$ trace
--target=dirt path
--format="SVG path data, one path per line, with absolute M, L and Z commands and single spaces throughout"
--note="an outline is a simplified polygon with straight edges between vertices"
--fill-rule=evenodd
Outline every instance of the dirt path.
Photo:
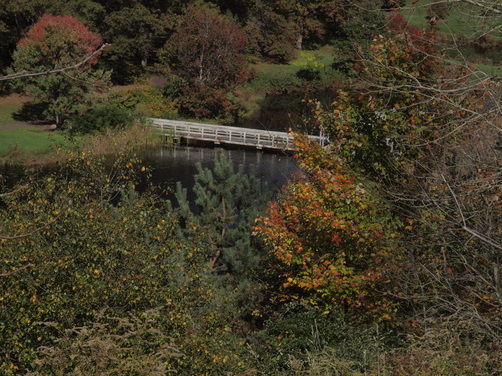
M 0 130 L 9 130 L 14 129 L 25 128 L 31 125 L 27 123 L 16 123 L 14 124 L 9 124 L 0 126 Z
M 24 128 L 31 127 L 35 127 L 37 128 L 32 131 L 35 132 L 42 132 L 54 130 L 57 127 L 54 125 L 49 125 L 45 124 L 41 125 L 37 124 L 33 124 L 24 122 L 25 123 L 21 123 L 9 124 L 0 126 L 0 131 L 5 130 L 19 129 Z
M 24 96 L 17 94 L 11 94 L 7 96 L 0 96 L 0 105 L 9 104 L 15 104 L 27 102 L 30 98 L 26 96 Z

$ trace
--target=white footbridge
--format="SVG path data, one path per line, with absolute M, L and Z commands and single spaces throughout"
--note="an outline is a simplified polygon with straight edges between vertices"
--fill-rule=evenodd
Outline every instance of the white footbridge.
M 159 133 L 167 138 L 174 140 L 183 139 L 204 141 L 216 144 L 223 144 L 240 145 L 262 149 L 267 149 L 294 150 L 292 134 L 285 132 L 271 131 L 248 128 L 208 124 L 152 118 L 150 120 L 153 126 Z M 326 137 L 322 136 L 309 135 L 308 137 L 314 140 L 323 146 L 327 145 L 328 141 Z

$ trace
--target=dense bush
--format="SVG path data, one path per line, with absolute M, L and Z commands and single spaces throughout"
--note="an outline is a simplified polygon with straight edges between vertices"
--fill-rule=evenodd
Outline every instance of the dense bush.
M 130 314 L 136 314 L 163 304 L 161 296 L 166 293 L 165 270 L 153 260 L 164 259 L 171 246 L 172 222 L 171 216 L 163 211 L 147 196 L 138 197 L 133 190 L 141 166 L 137 160 L 121 155 L 110 165 L 83 152 L 78 155 L 69 155 L 68 161 L 57 170 L 40 177 L 32 175 L 22 183 L 24 188 L 3 199 L 2 213 L 3 225 L 10 230 L 8 234 L 2 232 L 3 275 L 0 279 L 1 293 L 1 346 L 2 358 L 1 373 L 7 375 L 35 368 L 39 355 L 36 350 L 41 346 L 54 346 L 65 331 L 74 327 L 92 325 L 101 310 L 108 308 L 108 316 L 126 317 Z
M 104 103 L 91 108 L 82 115 L 73 116 L 70 121 L 70 129 L 72 132 L 86 134 L 84 133 L 100 132 L 110 128 L 118 129 L 126 127 L 133 119 L 132 112 L 125 108 L 119 107 L 115 104 L 108 104 Z
M 252 88 L 259 91 L 275 93 L 286 93 L 298 90 L 301 86 L 301 79 L 294 74 L 286 71 L 280 72 L 273 72 L 261 74 L 248 84 Z
M 220 173 L 228 174 L 219 184 L 224 190 L 212 197 L 221 199 L 222 208 L 214 213 L 234 218 L 222 228 L 211 227 L 218 224 L 217 218 L 198 219 L 192 214 L 172 211 L 165 202 L 147 192 L 141 195 L 134 190 L 145 170 L 139 160 L 125 154 L 118 155 L 108 162 L 84 152 L 68 154 L 68 160 L 58 168 L 42 175 L 28 174 L 1 199 L 2 229 L 0 235 L 2 247 L 2 267 L 0 271 L 0 373 L 7 375 L 30 372 L 34 375 L 54 374 L 89 375 L 131 371 L 142 375 L 161 374 L 167 370 L 183 374 L 219 374 L 243 372 L 250 366 L 252 357 L 244 345 L 244 335 L 250 331 L 243 318 L 250 312 L 249 302 L 254 301 L 250 288 L 257 257 L 248 241 L 236 240 L 236 249 L 229 246 L 237 231 L 243 238 L 247 229 L 249 239 L 251 216 L 239 216 L 235 210 L 244 209 L 242 200 L 247 197 L 252 210 L 258 209 L 248 192 L 254 189 L 250 180 L 234 172 L 228 160 Z M 214 201 L 203 203 L 212 183 L 200 178 L 200 204 L 205 208 Z M 226 189 L 225 183 L 241 185 L 241 194 Z M 240 195 L 237 208 L 225 206 Z M 235 255 L 236 250 L 247 250 L 248 255 Z M 200 171 L 205 178 L 212 176 L 208 170 Z M 177 214 L 183 221 L 183 231 L 178 223 Z M 208 245 L 207 239 L 214 239 L 214 248 Z

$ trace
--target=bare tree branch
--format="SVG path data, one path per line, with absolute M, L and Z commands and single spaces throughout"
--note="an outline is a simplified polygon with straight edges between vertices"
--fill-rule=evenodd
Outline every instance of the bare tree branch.
M 471 228 L 467 226 L 467 222 L 461 206 L 458 199 L 451 186 L 442 172 L 440 175 L 443 181 L 446 185 L 450 193 L 454 200 L 456 206 L 458 210 L 458 214 L 461 216 L 462 222 L 461 228 L 473 236 L 477 238 L 483 242 L 492 246 L 502 251 L 502 245 L 498 244 L 493 240 L 485 235 L 478 232 Z
M 0 198 L 8 196 L 16 193 L 23 189 L 29 188 L 28 187 L 28 185 L 23 185 L 25 186 L 22 186 L 10 192 L 4 193 L 0 193 Z
M 24 266 L 6 273 L 4 273 L 0 274 L 0 277 L 6 277 L 12 275 L 30 267 L 32 267 L 35 265 L 30 263 L 31 264 L 24 265 Z
M 436 1 L 435 4 L 451 4 L 449 5 L 458 4 L 470 4 L 475 6 L 488 12 L 492 12 L 498 15 L 502 13 L 502 8 L 501 4 L 502 4 L 499 0 L 445 0 L 441 1 Z M 428 7 L 432 4 L 428 2 L 424 4 L 414 4 L 410 6 L 401 7 L 401 9 L 414 9 Z
M 95 51 L 90 55 L 83 60 L 74 65 L 58 69 L 44 71 L 42 72 L 30 73 L 25 71 L 12 74 L 0 77 L 0 81 L 10 80 L 19 78 L 28 77 L 32 77 L 51 74 L 56 73 L 61 73 L 78 68 L 85 64 L 101 52 L 106 47 L 110 46 L 110 44 L 104 43 L 100 48 Z
M 30 232 L 21 234 L 20 235 L 6 236 L 0 235 L 0 239 L 5 240 L 10 240 L 22 238 L 30 236 L 45 229 L 58 220 L 67 210 L 72 204 L 72 200 L 70 200 L 68 204 L 55 218 L 44 225 Z
M 497 14 L 501 14 L 502 12 L 501 7 L 501 3 L 497 0 L 450 0 L 449 3 L 456 3 L 463 2 L 474 5 L 483 9 L 489 12 L 492 12 Z

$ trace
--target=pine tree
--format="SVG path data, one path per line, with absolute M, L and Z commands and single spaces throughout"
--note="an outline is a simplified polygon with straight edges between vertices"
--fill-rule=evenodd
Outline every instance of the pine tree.
M 246 322 L 256 307 L 256 302 L 261 299 L 261 290 L 257 275 L 261 273 L 259 247 L 256 239 L 252 235 L 252 227 L 256 218 L 264 210 L 270 196 L 263 187 L 259 178 L 253 173 L 246 174 L 242 165 L 235 169 L 233 164 L 225 154 L 221 153 L 215 160 L 215 166 L 213 170 L 197 165 L 198 172 L 194 184 L 195 201 L 191 203 L 187 197 L 187 190 L 178 183 L 176 197 L 179 206 L 176 210 L 179 218 L 178 235 L 189 244 L 185 261 L 201 284 L 210 286 L 212 299 L 199 307 L 199 314 L 211 316 L 213 321 L 218 322 L 220 326 L 233 325 L 243 328 L 247 326 Z
M 260 180 L 254 173 L 246 174 L 242 165 L 236 170 L 233 164 L 225 154 L 221 153 L 215 160 L 215 166 L 213 170 L 202 167 L 200 163 L 196 166 L 198 171 L 193 189 L 196 196 L 193 209 L 187 198 L 187 190 L 178 183 L 176 197 L 179 206 L 177 210 L 180 220 L 179 230 L 183 236 L 194 241 L 199 241 L 204 245 L 201 254 L 202 258 L 208 261 L 213 273 L 244 275 L 257 267 L 259 260 L 251 236 L 253 221 L 264 207 L 270 196 L 264 191 Z

